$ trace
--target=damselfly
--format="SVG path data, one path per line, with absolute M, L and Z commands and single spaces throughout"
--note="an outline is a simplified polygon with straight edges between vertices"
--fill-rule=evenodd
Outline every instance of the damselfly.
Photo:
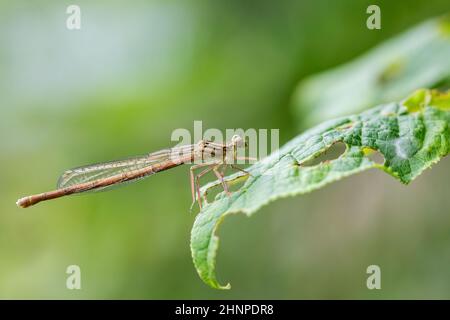
M 68 170 L 62 174 L 58 182 L 56 190 L 28 196 L 19 199 L 16 203 L 19 207 L 25 208 L 43 201 L 73 194 L 106 189 L 116 185 L 138 180 L 159 172 L 185 164 L 193 164 L 190 169 L 190 179 L 193 203 L 197 200 L 201 209 L 201 199 L 199 179 L 211 170 L 220 181 L 226 194 L 230 194 L 222 169 L 230 167 L 248 174 L 249 173 L 235 165 L 236 161 L 255 160 L 247 157 L 238 157 L 238 149 L 247 147 L 244 141 L 239 135 L 234 135 L 229 143 L 222 144 L 206 140 L 201 140 L 196 144 L 181 146 L 127 159 L 89 165 Z M 201 172 L 196 175 L 194 169 L 203 168 Z

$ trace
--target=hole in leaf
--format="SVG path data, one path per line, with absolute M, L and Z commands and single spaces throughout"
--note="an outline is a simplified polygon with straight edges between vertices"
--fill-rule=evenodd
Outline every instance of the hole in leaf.
M 318 165 L 322 163 L 326 163 L 336 159 L 340 157 L 345 151 L 347 147 L 345 143 L 341 142 L 336 142 L 326 150 L 319 155 L 315 158 L 307 161 L 303 163 L 301 163 L 301 166 L 308 167 L 310 167 Z
M 223 189 L 221 185 L 219 184 L 220 185 L 216 185 L 213 187 L 208 189 L 203 195 L 206 199 L 207 203 L 210 203 L 214 201 L 219 193 L 223 192 Z
M 245 182 L 249 177 L 250 176 L 243 176 L 228 182 L 228 187 L 230 192 L 235 192 L 241 189 Z
M 372 161 L 380 165 L 382 165 L 385 163 L 385 159 L 383 154 L 377 150 L 367 147 L 366 146 L 363 150 L 364 153 L 367 158 L 368 158 Z

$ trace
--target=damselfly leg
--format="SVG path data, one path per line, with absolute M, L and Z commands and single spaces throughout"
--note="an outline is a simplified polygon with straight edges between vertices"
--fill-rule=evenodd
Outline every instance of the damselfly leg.
M 226 196 L 230 196 L 231 194 L 229 191 L 228 186 L 225 180 L 224 179 L 223 173 L 219 172 L 218 168 L 223 165 L 218 165 L 213 168 L 213 171 L 214 173 L 221 183 L 225 192 L 228 195 Z
M 211 166 L 211 163 L 203 163 L 195 165 L 194 165 L 190 167 L 190 180 L 192 199 L 191 208 L 191 210 L 196 200 L 196 194 L 197 196 L 197 200 L 199 204 L 200 208 L 201 206 L 200 193 L 198 185 L 198 179 L 199 181 L 198 175 L 195 175 L 195 170 L 202 167 Z M 211 168 L 207 168 L 200 173 L 202 173 L 201 177 L 202 176 L 211 170 Z

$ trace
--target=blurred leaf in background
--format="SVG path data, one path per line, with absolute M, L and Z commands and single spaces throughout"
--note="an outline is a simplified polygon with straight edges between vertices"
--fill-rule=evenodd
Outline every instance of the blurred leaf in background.
M 400 99 L 413 90 L 424 87 L 429 88 L 448 88 L 450 84 L 450 14 L 442 17 L 431 19 L 379 45 L 355 60 L 329 71 L 302 80 L 295 92 L 294 101 L 294 110 L 303 128 L 316 124 L 323 120 L 358 112 L 376 104 L 383 103 Z

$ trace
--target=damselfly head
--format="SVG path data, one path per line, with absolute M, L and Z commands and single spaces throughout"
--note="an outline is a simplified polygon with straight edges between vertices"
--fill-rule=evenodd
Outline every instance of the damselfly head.
M 244 140 L 241 136 L 237 135 L 234 135 L 231 139 L 232 144 L 236 146 L 237 147 L 241 147 L 246 146 L 246 144 Z

